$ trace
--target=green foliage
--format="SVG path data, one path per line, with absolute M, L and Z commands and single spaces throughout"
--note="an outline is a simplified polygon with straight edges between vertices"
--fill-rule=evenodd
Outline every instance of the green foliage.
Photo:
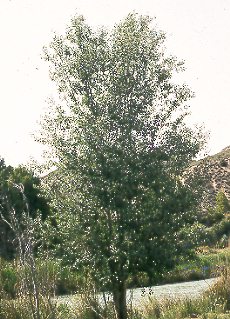
M 192 226 L 188 225 L 188 226 L 181 229 L 180 234 L 180 239 L 183 240 L 184 244 L 184 245 L 188 245 L 192 248 L 199 246 L 205 245 L 207 240 L 207 228 L 202 224 L 198 222 L 194 222 Z
M 69 267 L 62 265 L 60 261 L 56 260 L 51 260 L 46 258 L 45 260 L 41 259 L 36 259 L 36 278 L 38 289 L 44 298 L 48 294 L 52 295 L 57 295 L 72 294 L 82 292 L 86 283 L 85 274 L 74 271 Z M 24 276 L 29 273 L 29 269 L 20 267 L 16 259 L 14 263 L 0 259 L 0 298 L 9 299 L 16 298 L 20 293 L 20 288 L 23 284 Z M 45 291 L 43 287 L 46 287 Z
M 222 245 L 224 248 L 228 243 L 228 237 L 230 233 L 230 218 L 228 212 L 230 207 L 229 202 L 227 198 L 224 193 L 225 192 L 219 191 L 216 196 L 216 203 L 214 207 L 208 207 L 207 211 L 201 213 L 198 217 L 199 222 L 204 231 L 202 232 L 205 234 L 205 238 L 203 238 L 203 242 L 198 243 L 201 245 Z
M 13 298 L 16 296 L 16 292 L 18 281 L 18 276 L 17 271 L 13 264 L 9 262 L 4 261 L 1 257 L 0 260 L 0 299 L 4 298 L 9 299 L 9 298 Z
M 70 294 L 79 293 L 83 287 L 84 285 L 84 274 L 82 274 L 72 271 L 70 267 L 64 266 L 66 267 L 61 266 L 58 279 L 56 283 L 56 294 L 59 295 Z
M 219 240 L 224 236 L 229 236 L 230 232 L 230 215 L 226 215 L 224 219 L 223 219 L 218 223 L 217 223 L 212 227 L 212 231 L 216 236 L 217 240 Z
M 220 276 L 222 272 L 229 263 L 230 259 L 230 253 L 228 249 L 211 249 L 206 246 L 203 250 L 200 247 L 201 253 L 196 254 L 195 258 L 188 260 L 182 258 L 179 265 L 178 265 L 172 270 L 167 273 L 166 272 L 161 280 L 160 278 L 158 283 L 171 283 L 203 279 L 209 278 L 216 277 Z
M 171 57 L 165 55 L 163 46 L 165 35 L 153 28 L 149 17 L 130 14 L 109 33 L 104 28 L 95 32 L 85 23 L 83 16 L 73 18 L 65 36 L 55 37 L 49 48 L 45 50 L 45 55 L 50 64 L 52 79 L 56 82 L 60 96 L 60 102 L 58 106 L 53 105 L 49 114 L 44 118 L 40 141 L 50 146 L 57 170 L 55 178 L 59 177 L 56 189 L 51 186 L 50 190 L 53 194 L 53 202 L 56 212 L 55 222 L 64 240 L 59 246 L 60 251 L 75 248 L 70 258 L 79 267 L 88 268 L 102 287 L 109 284 L 113 292 L 118 318 L 126 318 L 125 287 L 129 275 L 141 271 L 147 271 L 150 276 L 173 267 L 177 262 L 178 256 L 191 248 L 184 245 L 178 234 L 185 224 L 193 223 L 191 212 L 198 199 L 198 189 L 197 176 L 190 171 L 182 178 L 191 161 L 201 149 L 204 143 L 204 137 L 201 131 L 187 127 L 184 120 L 187 115 L 187 102 L 193 95 L 186 85 L 175 85 L 172 79 L 173 73 L 183 68 L 182 63 Z M 70 222 L 62 229 L 69 217 Z
M 0 165 L 0 212 L 2 217 L 9 222 L 9 211 L 12 206 L 14 209 L 18 220 L 22 219 L 23 211 L 27 210 L 27 204 L 29 209 L 29 214 L 34 219 L 39 213 L 43 220 L 49 215 L 49 208 L 48 201 L 41 192 L 40 183 L 40 179 L 36 176 L 32 172 L 21 166 L 14 168 L 10 166 L 6 166 L 4 160 L 1 158 Z M 0 252 L 0 256 L 10 259 L 15 256 L 15 236 L 7 223 L 0 217 L 0 239 L 1 243 Z M 27 199 L 25 202 L 21 192 L 16 185 L 22 185 L 23 189 L 23 192 Z
M 14 297 L 15 295 L 15 286 L 17 282 L 17 275 L 13 267 L 7 267 L 1 271 L 1 281 L 3 290 L 8 294 L 10 295 L 8 296 Z
M 0 319 L 29 319 L 36 318 L 31 310 L 32 309 L 28 306 L 30 302 L 29 298 L 25 296 L 16 299 L 6 300 L 4 299 L 0 300 Z M 49 300 L 43 298 L 40 306 L 41 308 L 40 315 L 39 319 L 56 318 L 60 318 L 62 317 L 58 317 L 58 309 L 57 311 L 55 304 L 53 307 L 53 312 L 56 316 L 51 317 L 51 313 Z M 63 315 L 62 319 L 66 318 Z
M 208 227 L 210 227 L 219 222 L 224 218 L 224 213 L 219 211 L 214 207 L 208 207 L 207 211 L 206 211 L 199 216 L 199 221 L 204 225 Z
M 220 213 L 221 214 L 227 213 L 230 209 L 230 205 L 228 200 L 226 196 L 223 191 L 222 191 L 218 192 L 218 193 L 216 197 L 216 206 L 215 208 L 216 212 Z

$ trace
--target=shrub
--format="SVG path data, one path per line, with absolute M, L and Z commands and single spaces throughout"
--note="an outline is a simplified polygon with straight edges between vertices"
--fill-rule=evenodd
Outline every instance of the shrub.
M 66 266 L 60 268 L 59 275 L 58 279 L 56 283 L 56 294 L 59 295 L 72 294 L 76 293 L 80 290 L 80 286 L 82 286 L 83 282 L 82 283 L 83 280 L 82 275 L 75 272 L 70 269 L 71 268 Z
M 13 298 L 16 296 L 16 292 L 19 281 L 18 274 L 17 270 L 15 266 L 12 262 L 5 261 L 4 259 L 0 258 L 0 299 L 5 298 L 10 299 L 8 298 Z
M 1 300 L 0 303 L 0 319 L 27 319 L 38 318 L 33 314 L 32 310 L 32 307 L 28 307 L 31 301 L 28 297 L 23 297 L 21 298 L 14 299 L 8 300 Z M 40 307 L 40 319 L 53 318 L 58 318 L 57 315 L 57 309 L 55 305 L 52 306 L 50 303 L 47 299 L 43 298 L 44 299 L 39 299 L 41 300 Z M 51 312 L 53 315 L 53 317 L 51 317 Z
M 220 221 L 221 222 L 217 224 L 212 227 L 213 231 L 214 232 L 215 232 L 217 238 L 220 239 L 225 233 L 226 235 L 230 234 L 230 217 L 228 214 L 224 219 Z
M 222 213 L 223 214 L 228 212 L 230 208 L 230 205 L 228 200 L 224 192 L 223 191 L 219 191 L 216 196 L 216 205 L 215 209 L 218 213 Z
M 223 212 L 221 211 L 219 211 L 212 207 L 208 207 L 207 211 L 199 216 L 199 221 L 206 226 L 209 227 L 221 221 L 224 217 L 225 216 Z
M 18 277 L 16 271 L 12 266 L 8 265 L 3 269 L 1 271 L 1 284 L 4 291 L 9 297 L 14 298 L 16 295 L 16 285 L 18 281 Z

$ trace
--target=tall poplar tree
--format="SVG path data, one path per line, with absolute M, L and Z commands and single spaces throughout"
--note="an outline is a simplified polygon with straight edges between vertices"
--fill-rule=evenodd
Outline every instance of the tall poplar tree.
M 60 98 L 59 102 L 51 107 L 50 113 L 45 116 L 42 126 L 40 141 L 49 146 L 57 169 L 63 177 L 63 184 L 56 185 L 59 190 L 59 208 L 75 214 L 77 243 L 83 247 L 81 255 L 75 258 L 79 262 L 83 262 L 93 269 L 100 279 L 111 287 L 118 319 L 127 319 L 126 292 L 126 284 L 129 274 L 139 270 L 160 272 L 173 266 L 177 261 L 179 255 L 184 252 L 178 234 L 185 224 L 191 222 L 191 212 L 197 199 L 194 175 L 183 179 L 183 174 L 204 145 L 204 136 L 199 129 L 189 128 L 185 122 L 188 111 L 187 102 L 193 95 L 186 85 L 178 85 L 174 83 L 173 74 L 183 69 L 183 64 L 174 57 L 166 56 L 164 46 L 165 34 L 155 29 L 150 18 L 132 13 L 110 31 L 102 28 L 94 32 L 81 16 L 73 18 L 64 36 L 55 36 L 49 47 L 45 49 L 46 60 L 50 63 L 51 79 L 56 82 Z

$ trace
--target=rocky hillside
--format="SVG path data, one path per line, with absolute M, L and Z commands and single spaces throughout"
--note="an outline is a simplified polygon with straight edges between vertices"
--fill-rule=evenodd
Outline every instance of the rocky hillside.
M 194 166 L 197 167 L 201 167 L 205 178 L 205 183 L 206 201 L 211 205 L 214 205 L 216 196 L 219 191 L 223 191 L 230 202 L 230 145 L 220 152 L 212 156 L 209 156 L 204 159 L 196 162 Z

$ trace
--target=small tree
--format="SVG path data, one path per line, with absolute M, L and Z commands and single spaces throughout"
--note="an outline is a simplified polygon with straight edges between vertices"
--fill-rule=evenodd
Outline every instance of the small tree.
M 184 120 L 187 114 L 186 101 L 192 97 L 191 91 L 184 85 L 176 85 L 173 80 L 173 73 L 183 68 L 183 63 L 179 62 L 173 57 L 165 57 L 163 44 L 166 36 L 153 28 L 149 17 L 130 14 L 109 33 L 104 28 L 94 32 L 85 22 L 83 17 L 73 18 L 65 36 L 55 37 L 49 49 L 45 49 L 45 55 L 51 66 L 51 77 L 57 84 L 60 95 L 59 105 L 53 104 L 49 113 L 44 119 L 40 141 L 50 146 L 52 157 L 57 168 L 57 173 L 63 176 L 58 187 L 60 193 L 66 195 L 58 201 L 59 215 L 65 211 L 75 215 L 76 238 L 80 244 L 76 261 L 90 267 L 101 283 L 108 284 L 113 294 L 118 319 L 127 319 L 126 292 L 127 277 L 139 270 L 158 273 L 170 268 L 177 262 L 178 256 L 186 250 L 178 239 L 181 228 L 191 221 L 191 210 L 196 202 L 197 186 L 191 172 L 189 178 L 183 179 L 182 177 L 190 162 L 202 148 L 205 140 L 201 131 L 187 127 Z
M 219 191 L 216 196 L 216 202 L 215 211 L 220 214 L 222 214 L 227 213 L 230 209 L 230 205 L 228 200 L 224 192 L 223 191 Z

